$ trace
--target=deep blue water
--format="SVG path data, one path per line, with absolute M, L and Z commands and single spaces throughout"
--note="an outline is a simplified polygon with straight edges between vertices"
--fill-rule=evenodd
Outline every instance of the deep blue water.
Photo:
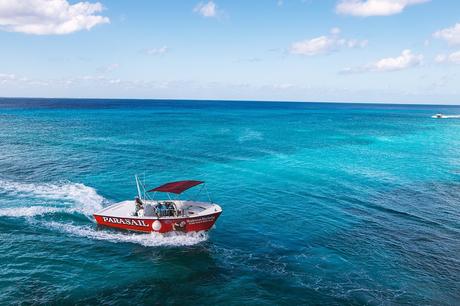
M 460 297 L 460 119 L 435 120 L 429 117 L 435 113 L 460 114 L 460 107 L 350 104 L 113 100 L 30 99 L 0 99 L 0 304 L 127 304 L 276 304 L 367 304 L 458 305 Z M 137 173 L 145 177 L 148 187 L 179 179 L 204 179 L 214 199 L 224 210 L 214 229 L 207 234 L 165 237 L 130 233 L 98 228 L 91 219 L 91 212 L 114 202 L 131 198 L 137 193 L 132 176 Z

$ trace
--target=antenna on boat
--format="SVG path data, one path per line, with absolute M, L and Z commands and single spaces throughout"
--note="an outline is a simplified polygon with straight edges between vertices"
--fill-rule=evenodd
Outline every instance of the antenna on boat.
M 142 201 L 142 195 L 140 189 L 139 182 L 137 174 L 136 173 L 135 177 L 138 194 L 138 196 Z
M 144 199 L 148 199 L 148 197 L 145 189 L 146 183 L 146 175 L 144 170 L 143 176 L 142 189 L 143 189 L 142 192 L 143 190 Z
M 211 203 L 213 203 L 213 202 L 211 198 L 210 194 L 207 188 L 206 184 L 202 184 L 204 185 L 204 188 L 207 194 L 208 198 Z

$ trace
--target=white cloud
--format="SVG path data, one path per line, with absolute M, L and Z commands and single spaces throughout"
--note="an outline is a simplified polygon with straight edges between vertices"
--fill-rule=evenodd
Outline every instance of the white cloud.
M 434 60 L 435 60 L 436 63 L 443 63 L 447 60 L 447 56 L 444 54 L 440 54 L 436 56 Z
M 296 42 L 293 43 L 290 48 L 290 52 L 293 54 L 306 55 L 310 56 L 330 52 L 335 47 L 335 43 L 333 39 L 329 38 L 326 36 L 321 36 L 313 39 Z
M 162 47 L 146 49 L 145 52 L 148 55 L 162 55 L 166 54 L 169 50 L 170 49 L 166 46 L 162 46 Z
M 337 27 L 335 27 L 331 29 L 330 32 L 331 34 L 336 35 L 340 34 L 341 33 L 341 29 Z
M 193 10 L 195 12 L 203 16 L 204 17 L 216 17 L 218 12 L 217 7 L 217 5 L 212 1 L 210 1 L 206 3 L 201 2 L 197 4 Z
M 342 0 L 337 3 L 336 8 L 336 12 L 340 14 L 364 17 L 373 16 L 385 16 L 397 14 L 401 13 L 405 8 L 411 5 L 419 4 L 424 3 L 431 0 Z
M 102 73 L 108 73 L 118 69 L 121 66 L 117 63 L 113 63 L 105 66 L 99 67 L 97 70 Z
M 280 84 L 274 84 L 273 87 L 275 89 L 284 90 L 289 89 L 294 87 L 295 85 L 288 83 L 282 83 Z
M 17 80 L 17 78 L 15 74 L 12 74 L 0 73 L 0 85 L 3 84 L 5 84 L 9 82 Z
M 435 62 L 440 63 L 449 63 L 460 64 L 460 51 L 457 51 L 447 55 L 445 54 L 440 54 L 435 57 Z
M 71 5 L 65 0 L 0 0 L 0 29 L 11 32 L 18 32 L 39 35 L 67 34 L 82 30 L 89 30 L 96 25 L 110 22 L 108 18 L 95 14 L 103 11 L 103 6 L 99 3 L 79 2 Z
M 433 36 L 436 38 L 443 39 L 449 43 L 451 45 L 459 45 L 460 43 L 460 23 L 458 23 L 453 26 L 452 27 L 443 29 L 434 33 Z
M 390 71 L 401 70 L 421 65 L 423 59 L 423 55 L 418 54 L 413 54 L 411 50 L 407 49 L 402 51 L 401 55 L 397 57 L 384 58 L 374 63 L 375 70 L 380 71 Z
M 308 56 L 312 56 L 322 54 L 326 54 L 337 50 L 340 48 L 352 48 L 363 47 L 367 46 L 367 40 L 356 40 L 352 39 L 350 40 L 342 38 L 339 35 L 341 31 L 339 28 L 335 28 L 331 29 L 331 35 L 325 35 L 311 39 L 309 39 L 292 43 L 289 50 L 291 54 L 303 55 Z
M 241 58 L 236 60 L 235 62 L 243 62 L 250 63 L 261 62 L 262 60 L 261 58 L 257 57 L 251 57 L 247 58 Z
M 109 82 L 109 84 L 117 84 L 121 83 L 121 80 L 119 79 L 110 79 Z
M 87 84 L 97 84 L 103 86 L 112 85 L 116 85 L 124 82 L 121 79 L 108 77 L 104 75 L 99 74 L 97 75 L 86 75 L 73 78 L 66 78 L 58 80 L 52 80 L 57 84 L 71 85 L 75 86 Z
M 41 80 L 31 79 L 23 76 L 19 76 L 15 74 L 9 73 L 0 73 L 0 85 L 18 85 L 43 86 L 47 86 L 49 83 L 43 80 Z
M 406 69 L 418 66 L 422 64 L 423 59 L 423 55 L 419 54 L 414 54 L 411 50 L 407 49 L 402 51 L 401 55 L 394 57 L 383 58 L 371 64 L 365 66 L 354 68 L 347 68 L 341 71 L 341 72 L 345 74 L 350 73 L 373 72 L 382 72 L 397 71 Z

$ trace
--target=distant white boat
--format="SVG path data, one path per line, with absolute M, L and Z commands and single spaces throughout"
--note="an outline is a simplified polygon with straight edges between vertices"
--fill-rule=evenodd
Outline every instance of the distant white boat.
M 437 114 L 436 114 L 430 117 L 437 119 L 447 119 L 456 118 L 460 118 L 460 115 L 446 115 L 439 113 Z

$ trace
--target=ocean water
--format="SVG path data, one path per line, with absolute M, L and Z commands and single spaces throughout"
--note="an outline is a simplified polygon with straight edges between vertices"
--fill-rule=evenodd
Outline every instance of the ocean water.
M 460 296 L 460 119 L 430 119 L 434 113 L 460 114 L 460 107 L 348 104 L 182 101 L 0 99 L 0 304 L 192 304 L 267 305 L 274 304 L 381 305 L 403 304 L 422 305 L 458 305 Z M 136 189 L 132 175 L 137 173 L 152 187 L 170 181 L 184 179 L 205 180 L 214 200 L 223 207 L 223 213 L 213 230 L 206 234 L 172 235 L 135 234 L 97 227 L 90 214 L 108 204 L 135 197 Z

